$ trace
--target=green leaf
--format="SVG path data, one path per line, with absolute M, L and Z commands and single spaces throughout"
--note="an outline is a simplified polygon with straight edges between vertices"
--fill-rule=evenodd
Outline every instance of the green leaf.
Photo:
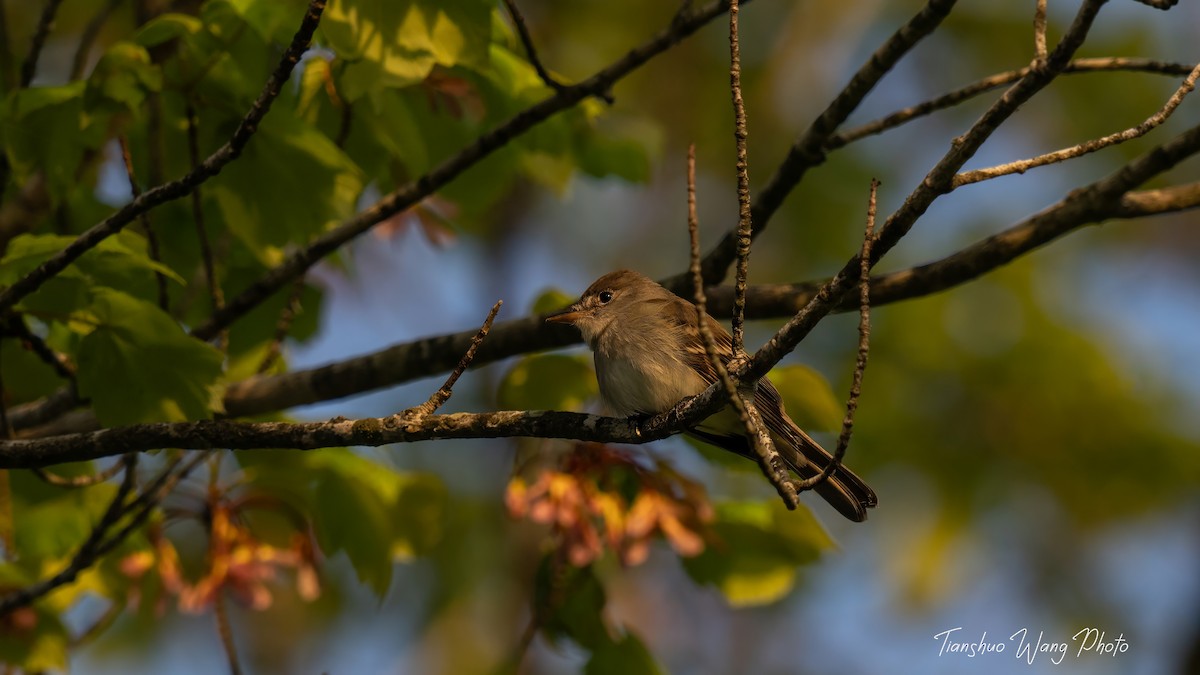
M 16 528 L 14 533 L 16 548 L 21 554 L 21 560 L 25 565 L 63 559 L 72 554 L 87 537 L 115 494 L 117 488 L 114 484 L 104 483 L 84 489 L 74 490 L 35 504 L 17 504 L 14 510 Z
M 317 452 L 282 455 L 275 452 L 238 452 L 238 461 L 246 472 L 250 485 L 276 495 L 303 513 L 311 514 L 318 544 L 327 556 L 344 550 L 358 577 L 382 597 L 389 587 L 395 562 L 427 554 L 441 541 L 446 515 L 446 489 L 438 478 L 430 474 L 399 472 L 341 447 Z
M 539 610 L 547 613 L 541 628 L 551 643 L 566 637 L 590 650 L 612 641 L 603 613 L 606 602 L 606 595 L 603 587 L 591 566 L 579 567 L 555 562 L 553 553 L 543 557 L 535 578 L 534 601 Z
M 727 502 L 716 505 L 717 520 L 712 526 L 721 543 L 706 548 L 699 556 L 682 560 L 686 572 L 698 583 L 712 585 L 721 591 L 731 605 L 738 607 L 762 605 L 772 603 L 784 597 L 794 586 L 798 567 L 813 563 L 822 552 L 834 547 L 832 540 L 807 508 L 802 507 L 790 512 L 775 500 L 767 502 Z
M 106 427 L 142 422 L 204 419 L 211 418 L 215 384 L 222 370 L 222 356 L 215 348 L 188 336 L 174 320 L 155 305 L 109 288 L 93 288 L 90 310 L 99 325 L 81 341 L 78 357 L 78 381 L 81 395 L 90 398 L 98 418 Z
M 50 194 L 60 198 L 77 184 L 76 170 L 86 149 L 99 147 L 101 140 L 93 131 L 87 134 L 82 116 L 85 82 L 79 81 L 56 87 L 37 87 L 24 89 L 10 96 L 6 102 L 3 115 L 3 134 L 6 152 L 16 178 L 22 183 L 39 170 L 45 173 Z
M 86 107 L 90 110 L 105 107 L 114 107 L 133 112 L 140 110 L 148 93 L 160 91 L 162 87 L 162 75 L 160 67 L 153 63 L 145 47 L 131 42 L 118 42 L 108 48 L 96 65 L 88 79 L 84 99 Z
M 251 249 L 264 265 L 273 266 L 282 261 L 285 246 L 300 244 L 354 213 L 357 199 L 364 186 L 364 177 L 356 165 L 325 135 L 294 117 L 279 117 L 263 127 L 238 161 L 230 164 L 208 187 L 231 231 Z
M 68 270 L 74 267 L 110 286 L 116 280 L 129 278 L 129 268 L 161 273 L 177 283 L 184 285 L 184 279 L 171 269 L 149 257 L 145 238 L 135 232 L 124 230 L 115 236 L 107 238 L 76 260 Z M 11 284 L 66 248 L 76 237 L 46 234 L 42 235 L 24 234 L 13 239 L 0 263 L 0 284 Z
M 588 357 L 557 354 L 527 356 L 517 361 L 502 379 L 498 393 L 498 404 L 506 409 L 527 410 L 576 410 L 598 393 L 598 387 Z
M 135 38 L 136 42 L 145 47 L 153 47 L 171 40 L 200 32 L 203 28 L 203 23 L 198 19 L 189 15 L 174 13 L 166 13 L 158 16 L 146 23 L 138 32 Z
M 338 55 L 350 62 L 344 75 L 348 98 L 353 100 L 370 88 L 407 86 L 424 80 L 435 65 L 449 67 L 460 64 L 481 68 L 487 65 L 491 31 L 492 4 L 483 0 L 395 0 L 389 3 L 370 0 L 340 0 L 326 10 L 320 29 Z
M 769 374 L 769 378 L 779 391 L 783 399 L 787 413 L 798 425 L 808 431 L 833 431 L 840 428 L 844 407 L 832 390 L 828 381 L 818 372 L 804 365 L 788 365 L 773 369 Z
M 573 303 L 576 298 L 567 294 L 560 290 L 555 288 L 551 288 L 542 292 L 534 301 L 530 311 L 535 315 L 539 315 L 550 312 L 563 309 Z
M 360 581 L 366 583 L 381 597 L 387 592 L 392 579 L 393 563 L 387 534 L 390 530 L 389 514 L 378 494 L 363 489 L 360 481 L 351 480 L 336 471 L 326 471 L 320 477 L 313 497 L 321 507 L 313 512 L 317 540 L 322 550 L 328 555 L 341 551 L 345 551 Z
M 264 41 L 287 44 L 304 14 L 307 3 L 302 0 L 227 0 L 227 4 L 242 17 L 246 24 L 252 27 Z
M 625 635 L 618 641 L 605 642 L 595 648 L 584 669 L 585 675 L 660 675 L 666 672 L 639 638 L 627 629 Z

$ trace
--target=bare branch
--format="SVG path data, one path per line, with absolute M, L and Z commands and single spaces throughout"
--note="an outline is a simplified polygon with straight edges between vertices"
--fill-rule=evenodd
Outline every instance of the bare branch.
M 1018 81 L 1027 76 L 1033 67 L 1028 67 L 992 75 L 938 97 L 898 111 L 879 119 L 831 136 L 823 148 L 828 152 L 837 149 L 868 136 L 878 134 L 934 112 L 952 107 L 986 92 Z M 1133 71 L 1175 76 L 1185 76 L 1192 70 L 1193 65 L 1144 59 L 1117 57 L 1085 58 L 1073 60 L 1063 69 L 1062 74 L 1075 74 L 1120 71 Z
M 794 510 L 799 504 L 797 491 L 787 471 L 759 414 L 739 392 L 737 384 L 731 379 L 711 331 L 705 320 L 706 302 L 701 266 L 695 182 L 695 144 L 689 147 L 687 172 L 688 204 L 688 227 L 691 245 L 690 254 L 690 270 L 692 275 L 697 327 L 702 337 L 708 359 L 717 375 L 728 402 L 735 410 L 746 432 L 761 470 L 775 488 L 789 510 Z M 735 10 L 731 9 L 731 16 L 735 16 Z M 731 35 L 737 30 L 731 27 Z
M 1033 23 L 1034 30 L 1035 60 L 1040 62 L 1045 60 L 1048 52 L 1046 35 L 1047 31 L 1047 0 L 1036 0 L 1036 4 L 1035 15 Z
M 740 45 L 738 23 L 738 1 L 732 0 L 729 11 L 730 73 L 730 86 L 734 117 L 734 131 L 736 150 L 736 164 L 738 208 L 739 218 L 736 233 L 736 289 L 731 329 L 732 339 L 732 359 L 739 360 L 745 356 L 744 339 L 745 290 L 748 274 L 748 265 L 752 236 L 752 214 L 748 171 L 747 128 L 745 108 L 741 88 Z M 703 287 L 703 278 L 698 284 Z
M 505 5 L 512 19 L 520 40 L 525 50 L 528 59 L 539 77 L 547 87 L 557 92 L 563 89 L 567 86 L 552 76 L 544 66 L 539 57 L 526 21 L 516 4 L 514 0 L 504 0 Z M 604 91 L 596 94 L 600 98 L 611 105 L 614 101 L 611 91 Z
M 58 9 L 63 0 L 46 0 L 44 7 L 30 44 L 29 50 L 22 64 L 20 79 L 20 89 L 28 88 L 32 81 L 35 74 L 40 55 L 46 39 L 53 27 Z
M 43 468 L 35 467 L 31 469 L 38 478 L 51 485 L 58 487 L 76 488 L 89 487 L 107 481 L 125 468 L 123 464 L 118 462 L 104 470 L 91 475 L 85 475 L 66 477 L 52 473 Z
M 127 138 L 122 135 L 117 138 L 130 186 L 132 196 L 135 200 L 141 195 L 141 190 L 137 182 L 131 154 Z M 148 211 L 143 211 L 138 217 L 147 240 L 148 252 L 151 259 L 158 263 L 162 262 L 157 235 L 150 222 Z M 166 275 L 156 269 L 155 274 L 159 307 L 165 311 L 169 311 L 169 299 Z
M 863 244 L 859 255 L 860 261 L 859 292 L 859 338 L 855 370 L 853 374 L 851 389 L 846 404 L 846 412 L 833 457 L 819 473 L 798 483 L 797 488 L 801 490 L 814 488 L 822 482 L 827 480 L 842 464 L 852 433 L 855 414 L 861 392 L 861 387 L 869 352 L 870 320 L 870 263 L 876 213 L 876 199 L 879 182 L 873 178 L 870 185 L 870 193 Z
M 411 420 L 402 413 L 391 417 L 309 423 L 209 421 L 141 424 L 33 440 L 18 439 L 0 442 L 0 468 L 28 468 L 119 455 L 128 450 L 148 450 L 166 447 L 197 450 L 221 449 L 284 448 L 300 450 L 349 445 L 376 446 L 422 440 L 464 438 L 542 437 L 640 444 L 666 437 L 716 411 L 717 405 L 712 410 L 688 407 L 689 415 L 664 413 L 639 426 L 621 418 L 549 411 L 434 414 Z
M 410 411 L 415 414 L 431 414 L 435 412 L 451 397 L 453 386 L 475 357 L 476 352 L 486 337 L 491 328 L 493 322 L 503 304 L 503 300 L 498 300 L 491 309 L 484 322 L 472 340 L 470 345 L 460 361 L 441 386 L 425 403 Z
M 1035 157 L 988 168 L 964 172 L 956 175 L 953 181 L 954 188 L 1014 173 L 1024 173 L 1029 169 L 1067 160 L 1087 154 L 1140 137 L 1165 122 L 1189 93 L 1194 89 L 1197 80 L 1200 76 L 1200 63 L 1189 74 L 1160 110 L 1138 125 L 1113 134 Z
M 1168 188 L 1127 193 L 1121 199 L 1113 213 L 1113 217 L 1131 218 L 1179 211 L 1200 207 L 1200 181 Z
M 308 45 L 322 13 L 326 0 L 311 0 L 307 12 L 292 42 L 256 100 L 235 130 L 230 140 L 182 178 L 150 189 L 107 218 L 83 233 L 62 251 L 10 286 L 0 291 L 0 312 L 8 310 L 22 298 L 36 290 L 46 281 L 60 272 L 80 256 L 108 237 L 118 232 L 143 212 L 153 207 L 185 196 L 239 156 L 253 135 Z
M 201 189 L 198 184 L 191 192 L 192 213 L 201 255 L 202 266 L 212 311 L 217 312 L 223 307 L 224 301 L 222 290 L 216 275 L 213 253 L 203 214 Z M 199 152 L 198 131 L 199 121 L 194 107 L 189 100 L 185 105 L 186 133 L 190 164 L 194 167 L 198 167 L 201 161 Z M 219 336 L 220 348 L 223 353 L 228 351 L 228 332 L 222 332 Z
M 82 32 L 73 58 L 70 79 L 75 80 L 82 77 L 86 68 L 90 50 L 99 34 L 101 29 L 112 13 L 124 0 L 109 0 L 88 22 Z
M 256 372 L 260 375 L 266 373 L 282 355 L 282 345 L 300 308 L 300 299 L 306 284 L 304 275 L 300 275 L 294 280 L 291 292 L 287 301 L 278 318 L 272 339 L 267 348 L 266 353 Z
M 7 7 L 6 3 L 0 3 L 0 82 L 3 86 L 5 91 L 11 90 L 16 82 L 15 76 L 10 33 L 8 23 Z M 4 186 L 4 182 L 0 180 L 0 186 Z
M 229 620 L 227 606 L 223 591 L 219 590 L 214 594 L 214 618 L 222 647 L 225 654 L 231 675 L 242 675 L 243 671 L 240 665 L 233 633 Z
M 30 350 L 44 363 L 54 370 L 58 376 L 74 385 L 75 381 L 75 373 L 74 369 L 65 356 L 55 351 L 40 337 L 33 333 L 20 317 L 13 316 L 4 327 L 4 332 L 20 340 L 24 346 Z

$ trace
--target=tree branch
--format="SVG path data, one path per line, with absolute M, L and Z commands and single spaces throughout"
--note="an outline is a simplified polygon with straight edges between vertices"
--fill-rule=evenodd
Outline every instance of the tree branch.
M 1167 120 L 1183 100 L 1194 88 L 1197 80 L 1200 76 L 1200 63 L 1189 74 L 1180 86 L 1160 109 L 1140 124 L 1125 130 L 1042 155 L 993 167 L 960 173 L 954 177 L 953 184 L 954 188 L 1014 173 L 1023 173 L 1029 169 L 1064 161 L 1087 154 L 1140 137 L 1157 127 Z
M 226 421 L 144 424 L 33 440 L 22 439 L 0 442 L 0 468 L 30 468 L 166 447 L 193 449 L 291 448 L 300 450 L 351 445 L 371 446 L 431 439 L 516 437 L 521 436 L 639 444 L 675 434 L 717 411 L 722 404 L 715 387 L 637 425 L 624 419 L 565 412 L 515 411 L 429 415 L 413 420 L 404 416 L 298 424 L 276 422 L 246 423 Z M 1147 153 L 1107 177 L 1078 190 L 1021 225 L 934 264 L 882 277 L 891 290 L 872 287 L 872 304 L 881 296 L 892 302 L 902 298 L 901 290 L 923 287 L 931 293 L 948 278 L 958 277 L 957 284 L 1001 265 L 1081 225 L 1106 219 L 1121 210 L 1124 218 L 1168 211 L 1164 204 L 1190 209 L 1200 205 L 1200 183 L 1125 196 L 1130 189 L 1169 169 L 1200 150 L 1199 125 Z M 845 275 L 840 273 L 814 293 L 801 312 L 771 341 L 791 339 L 794 330 L 809 330 L 818 318 L 841 304 L 841 296 L 834 297 Z M 763 350 L 750 362 L 753 369 L 773 366 L 775 353 Z M 400 346 L 413 354 L 430 346 L 431 341 Z M 505 325 L 499 325 L 480 349 L 480 353 L 496 340 Z M 541 322 L 540 316 L 509 323 Z M 447 344 L 455 335 L 434 339 Z
M 871 135 L 876 135 L 937 111 L 952 107 L 991 90 L 1014 83 L 1027 76 L 1033 67 L 1029 66 L 1021 69 L 994 74 L 935 98 L 895 112 L 887 116 L 831 136 L 824 147 L 825 151 L 829 152 Z M 1060 74 L 1077 74 L 1120 71 L 1131 71 L 1176 76 L 1186 76 L 1192 69 L 1193 65 L 1137 58 L 1115 57 L 1082 58 L 1071 61 Z
M 20 89 L 28 88 L 36 72 L 37 64 L 46 39 L 53 27 L 59 6 L 63 0 L 47 0 L 30 43 L 29 51 L 22 64 L 20 78 Z

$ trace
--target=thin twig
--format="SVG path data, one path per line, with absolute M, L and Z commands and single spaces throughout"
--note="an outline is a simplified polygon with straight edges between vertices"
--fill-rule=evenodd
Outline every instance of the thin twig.
M 89 487 L 107 481 L 125 468 L 124 463 L 118 462 L 105 469 L 94 474 L 66 477 L 53 473 L 42 467 L 36 467 L 31 470 L 37 477 L 48 484 L 58 487 L 76 488 Z
M 5 328 L 8 333 L 21 341 L 24 346 L 32 351 L 38 358 L 52 369 L 61 378 L 67 380 L 74 387 L 75 379 L 75 370 L 66 356 L 57 352 L 46 343 L 42 338 L 31 331 L 21 318 L 13 317 Z
M 135 530 L 142 526 L 159 503 L 186 477 L 213 453 L 209 451 L 195 452 L 185 460 L 183 454 L 174 461 L 134 500 L 128 506 L 126 512 L 134 514 L 128 522 L 97 547 L 97 557 L 104 555 L 118 546 Z
M 14 71 L 14 62 L 8 20 L 7 3 L 0 2 L 0 82 L 3 86 L 5 91 L 11 90 L 16 82 L 16 75 Z M 0 183 L 1 188 L 4 183 Z
M 1138 125 L 1107 136 L 1034 157 L 988 168 L 964 172 L 955 176 L 953 182 L 954 188 L 1014 173 L 1022 174 L 1032 168 L 1060 162 L 1088 154 L 1110 146 L 1122 143 L 1144 135 L 1166 121 L 1173 113 L 1186 96 L 1193 90 L 1200 75 L 1200 64 L 1197 64 L 1160 110 Z
M 451 396 L 454 385 L 473 360 L 478 349 L 486 337 L 491 328 L 493 322 L 503 304 L 503 300 L 498 300 L 493 306 L 462 358 L 440 388 L 425 402 L 411 411 L 414 415 L 434 414 Z
M 83 254 L 122 229 L 143 212 L 159 205 L 185 196 L 239 156 L 253 135 L 310 42 L 327 0 L 311 0 L 307 12 L 289 47 L 270 76 L 262 91 L 229 140 L 205 160 L 180 179 L 152 188 L 82 234 L 62 251 L 0 292 L 0 312 L 7 311 L 21 299 L 41 287 L 46 281 L 59 273 Z
M 198 185 L 191 193 L 193 219 L 201 253 L 203 271 L 212 311 L 217 313 L 224 305 L 223 292 L 217 279 L 212 249 L 203 214 L 201 189 Z M 190 99 L 185 105 L 186 130 L 190 164 L 195 168 L 200 162 L 198 134 L 198 116 Z M 226 352 L 228 348 L 228 334 L 224 330 L 219 337 L 221 351 Z
M 740 47 L 738 20 L 739 7 L 738 0 L 732 0 L 729 9 L 730 87 L 734 117 L 734 131 L 736 150 L 736 162 L 738 209 L 739 217 L 737 229 L 736 262 L 736 289 L 732 322 L 732 358 L 740 360 L 745 356 L 744 339 L 745 291 L 748 274 L 748 263 L 752 238 L 752 215 L 748 171 L 747 128 L 745 108 L 741 88 Z
M 1047 42 L 1047 0 L 1036 0 L 1036 4 L 1035 15 L 1033 23 L 1034 30 L 1035 60 L 1042 63 L 1048 55 Z
M 709 360 L 729 402 L 739 417 L 754 450 L 756 459 L 763 473 L 774 487 L 789 509 L 795 509 L 799 503 L 797 491 L 775 448 L 758 411 L 742 396 L 737 385 L 730 376 L 711 330 L 706 321 L 706 300 L 701 266 L 695 181 L 695 144 L 689 146 L 687 176 L 688 198 L 688 226 L 690 242 L 690 269 L 693 282 L 694 304 L 696 311 L 696 322 Z
M 544 84 L 551 89 L 558 92 L 568 87 L 552 76 L 547 70 L 539 57 L 526 21 L 516 4 L 514 0 L 504 0 L 505 5 L 511 17 L 529 61 Z M 599 92 L 596 96 L 611 105 L 614 101 L 610 90 Z
M 268 346 L 266 353 L 256 372 L 261 375 L 267 372 L 282 355 L 282 346 L 296 316 L 299 312 L 301 296 L 306 285 L 305 275 L 297 276 L 287 300 L 278 318 L 272 339 Z
M 141 190 L 137 182 L 128 140 L 124 135 L 118 135 L 117 139 L 130 186 L 132 197 L 136 200 L 141 194 Z M 139 222 L 146 237 L 149 256 L 156 263 L 162 263 L 161 254 L 157 235 L 151 224 L 148 211 L 144 211 L 138 215 Z M 162 310 L 169 311 L 169 301 L 167 279 L 163 273 L 157 270 L 154 272 L 156 280 L 158 304 Z
M 824 146 L 824 151 L 829 152 L 871 135 L 876 135 L 937 111 L 952 107 L 986 92 L 1018 81 L 1027 76 L 1031 70 L 1032 66 L 1024 68 L 995 74 L 916 105 L 899 110 L 884 117 L 831 136 Z M 1133 71 L 1175 76 L 1186 76 L 1194 66 L 1189 64 L 1173 63 L 1147 59 L 1115 57 L 1073 59 L 1063 70 L 1062 74 L 1077 74 L 1118 71 Z
M 226 655 L 231 675 L 242 675 L 242 670 L 239 660 L 233 633 L 228 614 L 227 605 L 223 591 L 219 590 L 214 594 L 214 617 L 218 634 L 224 651 Z
M 870 322 L 870 264 L 876 214 L 876 199 L 879 182 L 873 178 L 870 185 L 870 192 L 864 237 L 860 253 L 859 300 L 859 337 L 856 363 L 841 430 L 832 458 L 819 474 L 799 482 L 797 490 L 812 489 L 827 479 L 841 466 L 852 435 L 855 414 L 861 393 L 861 387 L 869 352 Z
M 75 80 L 83 76 L 87 63 L 91 48 L 99 34 L 101 29 L 112 13 L 124 0 L 110 0 L 107 4 L 98 11 L 89 21 L 82 32 L 73 58 L 70 79 Z
M 53 27 L 58 9 L 63 0 L 47 0 L 32 38 L 29 49 L 21 68 L 20 89 L 28 88 L 32 81 L 36 71 L 38 61 L 46 39 Z

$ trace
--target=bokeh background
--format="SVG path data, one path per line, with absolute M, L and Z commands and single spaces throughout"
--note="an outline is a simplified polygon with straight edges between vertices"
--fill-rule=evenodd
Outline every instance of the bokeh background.
M 1200 506 L 1200 230 L 1195 212 L 1084 228 L 977 281 L 936 295 L 875 309 L 871 357 L 849 462 L 879 493 L 880 505 L 865 524 L 843 523 L 826 505 L 810 502 L 838 546 L 798 572 L 792 592 L 765 607 L 734 608 L 714 589 L 693 583 L 670 548 L 659 544 L 641 567 L 604 566 L 610 618 L 636 631 L 668 670 L 681 673 L 1029 672 L 1162 673 L 1200 670 Z M 627 266 L 661 279 L 687 266 L 684 173 L 687 144 L 697 145 L 701 230 L 705 249 L 736 223 L 726 27 L 719 20 L 618 84 L 598 126 L 637 141 L 648 159 L 638 181 L 565 174 L 557 186 L 522 180 L 480 212 L 455 213 L 435 232 L 406 221 L 353 243 L 347 265 L 323 264 L 313 275 L 324 291 L 317 335 L 287 348 L 291 368 L 312 367 L 418 337 L 472 329 L 497 298 L 506 301 L 502 318 L 524 315 L 547 288 L 574 295 L 605 271 Z M 382 600 L 358 583 L 344 556 L 325 561 L 326 592 L 311 606 L 282 593 L 266 612 L 232 612 L 236 635 L 251 672 L 492 673 L 511 651 L 526 620 L 544 529 L 508 517 L 502 499 L 517 455 L 546 445 L 499 440 L 425 443 L 362 451 L 399 469 L 433 472 L 450 488 L 441 541 L 431 555 L 399 565 Z M 752 187 L 761 185 L 792 142 L 874 49 L 921 5 L 915 2 L 758 0 L 742 11 L 742 45 Z M 752 252 L 752 284 L 820 279 L 838 269 L 858 246 L 870 177 L 881 179 L 880 213 L 892 211 L 998 91 L 834 153 L 788 199 Z M 1026 217 L 1200 120 L 1200 102 L 1187 100 L 1168 123 L 1148 137 L 1083 159 L 963 188 L 936 203 L 877 271 L 891 271 L 942 257 Z M 966 1 L 870 95 L 850 123 L 867 121 L 990 74 L 1027 65 L 1032 57 L 1033 4 Z M 1152 74 L 1091 74 L 1062 77 L 1000 129 L 968 167 L 980 167 L 1036 154 L 1135 125 L 1160 107 L 1179 81 Z M 568 82 L 585 77 L 666 24 L 678 3 L 520 1 L 544 61 Z M 210 617 L 167 614 L 150 635 L 132 622 L 76 655 L 77 672 L 219 672 L 226 666 Z M 1187 63 L 1200 62 L 1200 6 L 1186 2 L 1166 13 L 1124 0 L 1106 6 L 1080 56 L 1140 56 Z M 848 388 L 855 346 L 854 316 L 829 317 L 785 362 L 812 366 L 841 394 Z M 1091 626 L 1129 642 L 1121 655 L 1018 661 L 1008 637 L 1024 628 L 1058 643 Z M 637 450 L 666 458 L 718 496 L 770 495 L 760 479 L 706 463 L 686 443 L 672 438 Z M 425 400 L 438 378 L 294 411 L 302 419 L 385 415 Z M 501 362 L 470 371 L 446 410 L 496 410 L 496 390 L 513 363 Z M 575 672 L 587 652 L 537 639 L 524 667 L 528 673 Z M 1003 654 L 939 654 L 938 632 L 961 627 L 961 640 L 1006 643 Z M 75 20 L 66 12 L 44 55 L 49 62 L 69 58 Z M 1050 39 L 1062 34 L 1079 3 L 1050 2 Z M 1155 185 L 1200 179 L 1194 158 Z M 759 345 L 782 321 L 754 321 L 749 341 Z M 14 26 L 34 21 L 31 8 L 9 8 Z

